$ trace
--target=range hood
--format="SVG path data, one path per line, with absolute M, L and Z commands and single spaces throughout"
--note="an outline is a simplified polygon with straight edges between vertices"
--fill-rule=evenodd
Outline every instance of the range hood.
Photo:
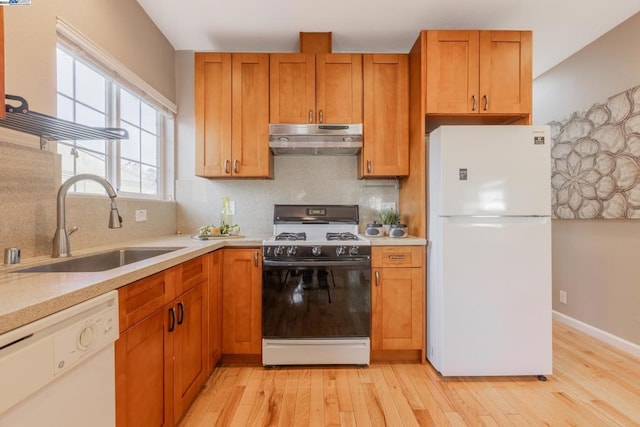
M 362 147 L 362 124 L 269 124 L 269 146 L 274 155 L 355 155 L 359 153 Z

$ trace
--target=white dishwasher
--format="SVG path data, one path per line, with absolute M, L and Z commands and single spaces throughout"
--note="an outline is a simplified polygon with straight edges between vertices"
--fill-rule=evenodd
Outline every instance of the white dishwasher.
M 88 426 L 113 427 L 115 423 L 115 377 L 114 342 L 119 336 L 117 291 L 112 291 L 1 335 L 0 342 L 0 426 L 22 427 L 45 426 L 63 426 L 67 427 Z

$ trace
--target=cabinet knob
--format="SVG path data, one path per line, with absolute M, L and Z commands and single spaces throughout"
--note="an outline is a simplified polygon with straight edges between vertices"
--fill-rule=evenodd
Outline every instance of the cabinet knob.
M 233 172 L 236 174 L 238 173 L 238 160 L 234 160 Z
M 309 123 L 313 123 L 313 119 L 314 113 L 313 115 L 313 110 L 309 110 L 309 114 L 308 119 L 309 119 Z
M 371 173 L 372 169 L 372 167 L 371 160 L 367 160 L 367 173 Z
M 484 105 L 484 111 L 487 111 L 489 108 L 489 104 L 488 95 L 484 94 L 486 95 L 483 95 Z
M 229 160 L 225 160 L 224 167 L 224 173 L 227 174 L 229 173 Z
M 320 124 L 324 123 L 323 114 L 323 110 L 319 110 L 319 122 Z
M 258 267 L 258 251 L 254 251 L 254 266 L 257 267 Z
M 379 285 L 379 271 L 375 271 L 375 286 L 378 287 Z
M 477 101 L 475 95 L 476 94 L 472 95 L 472 111 L 476 111 L 477 105 Z

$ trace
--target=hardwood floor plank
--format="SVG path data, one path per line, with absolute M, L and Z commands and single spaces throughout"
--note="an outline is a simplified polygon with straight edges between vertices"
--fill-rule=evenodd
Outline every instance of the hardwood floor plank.
M 371 420 L 368 409 L 358 370 L 352 369 L 347 371 L 347 378 L 349 385 L 349 391 L 351 398 L 353 409 L 354 418 L 358 426 L 371 426 Z
M 310 399 L 309 408 L 310 426 L 324 426 L 324 418 L 325 413 L 323 381 L 323 374 L 321 369 L 310 369 Z
M 353 404 L 349 384 L 347 373 L 349 370 L 349 368 L 344 368 L 342 369 L 338 369 L 335 371 L 336 385 L 336 392 L 338 404 L 339 409 L 341 413 L 349 413 L 353 412 Z
M 340 426 L 340 411 L 338 403 L 336 377 L 336 373 L 335 369 L 327 369 L 323 371 L 323 386 L 324 408 L 324 426 Z
M 533 377 L 442 378 L 430 364 L 392 363 L 377 363 L 366 368 L 348 367 L 283 367 L 267 370 L 260 366 L 223 366 L 216 368 L 198 397 L 181 422 L 180 427 L 246 425 L 308 426 L 312 425 L 369 426 L 541 426 L 640 426 L 640 360 L 611 347 L 565 325 L 554 323 L 553 344 L 553 373 L 545 383 Z
M 310 425 L 310 407 L 311 385 L 311 373 L 310 369 L 302 369 L 299 376 L 296 396 L 295 417 L 294 415 L 295 425 L 306 426 Z
M 298 386 L 299 370 L 294 370 L 281 371 L 286 374 L 286 378 L 282 398 L 282 403 L 277 424 L 277 425 L 282 427 L 295 426 L 295 415 Z

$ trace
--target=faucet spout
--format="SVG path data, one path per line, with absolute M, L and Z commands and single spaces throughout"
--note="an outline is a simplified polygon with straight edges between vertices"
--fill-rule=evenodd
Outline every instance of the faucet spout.
M 111 201 L 111 208 L 109 220 L 109 228 L 121 228 L 122 220 L 119 214 L 115 201 L 117 194 L 109 182 L 105 179 L 97 175 L 89 174 L 80 174 L 70 178 L 62 184 L 57 193 L 57 222 L 56 231 L 53 240 L 53 249 L 52 258 L 71 256 L 69 242 L 69 234 L 66 229 L 66 196 L 70 188 L 79 181 L 84 180 L 92 180 L 102 185 L 105 189 Z

